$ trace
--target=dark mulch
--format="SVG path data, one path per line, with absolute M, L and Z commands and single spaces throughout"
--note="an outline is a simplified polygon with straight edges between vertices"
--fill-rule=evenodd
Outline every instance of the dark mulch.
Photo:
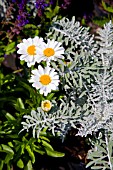
M 58 139 L 53 140 L 52 143 L 51 143 L 54 149 L 54 150 L 62 152 L 66 153 L 65 154 L 65 156 L 61 158 L 55 158 L 47 156 L 41 156 L 39 155 L 37 160 L 38 160 L 37 164 L 34 168 L 34 170 L 84 170 L 86 169 L 85 166 L 87 162 L 87 158 L 86 160 L 88 150 L 90 149 L 90 145 L 88 145 L 88 142 L 86 138 L 78 137 L 80 136 L 75 136 L 75 130 L 71 130 L 71 131 L 68 136 L 67 136 L 65 141 L 63 143 Z M 88 169 L 87 167 L 87 170 L 90 170 L 90 168 Z

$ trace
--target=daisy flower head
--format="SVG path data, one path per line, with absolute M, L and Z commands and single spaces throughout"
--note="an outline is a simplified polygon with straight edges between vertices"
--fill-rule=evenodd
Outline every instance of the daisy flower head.
M 48 39 L 47 43 L 48 44 L 44 43 L 39 47 L 38 52 L 40 56 L 40 59 L 38 60 L 42 61 L 46 61 L 48 65 L 48 62 L 49 64 L 51 60 L 52 60 L 56 61 L 58 57 L 59 58 L 62 59 L 64 58 L 63 53 L 64 55 L 64 49 L 61 45 L 61 43 L 54 40 L 52 40 Z
M 49 100 L 45 100 L 41 102 L 41 107 L 43 111 L 48 112 L 50 109 L 51 111 L 52 104 Z
M 38 58 L 37 47 L 39 47 L 43 42 L 43 38 L 40 38 L 37 36 L 33 38 L 23 39 L 23 41 L 16 46 L 19 48 L 17 52 L 19 54 L 21 54 L 20 59 L 21 60 L 25 60 L 23 61 L 27 62 L 27 66 L 30 67 L 35 64 L 35 63 L 39 61 Z
M 44 94 L 44 96 L 47 96 L 49 92 L 50 93 L 52 90 L 56 90 L 58 89 L 59 81 L 60 83 L 59 77 L 57 73 L 57 72 L 54 71 L 56 70 L 48 66 L 44 68 L 40 65 L 39 64 L 38 69 L 32 70 L 32 75 L 29 81 L 29 82 L 33 83 L 32 86 L 36 88 L 38 91 L 39 89 L 40 94 Z

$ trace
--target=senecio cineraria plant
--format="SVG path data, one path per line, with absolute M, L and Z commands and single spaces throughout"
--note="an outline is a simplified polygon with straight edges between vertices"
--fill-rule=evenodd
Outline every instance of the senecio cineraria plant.
M 45 39 L 38 37 L 24 39 L 21 43 L 17 45 L 18 49 L 17 53 L 20 54 L 20 60 L 24 60 L 31 71 L 31 76 L 28 80 L 36 90 L 41 94 L 46 97 L 46 96 L 56 94 L 56 97 L 51 100 L 42 100 L 40 105 L 37 109 L 31 110 L 31 113 L 23 116 L 23 123 L 22 121 L 23 128 L 21 132 L 25 130 L 30 133 L 31 129 L 34 138 L 38 138 L 43 129 L 50 132 L 54 135 L 58 135 L 63 141 L 68 131 L 73 127 L 78 129 L 77 135 L 88 137 L 90 139 L 92 148 L 89 152 L 88 155 L 89 162 L 87 166 L 91 166 L 92 169 L 101 169 L 103 170 L 108 169 L 113 170 L 113 156 L 112 152 L 113 142 L 113 70 L 112 66 L 113 56 L 113 25 L 111 21 L 105 25 L 103 29 L 98 29 L 97 33 L 98 37 L 95 37 L 89 33 L 89 28 L 82 27 L 79 22 L 75 22 L 74 16 L 70 22 L 66 17 L 59 21 L 55 17 L 53 27 L 51 28 Z

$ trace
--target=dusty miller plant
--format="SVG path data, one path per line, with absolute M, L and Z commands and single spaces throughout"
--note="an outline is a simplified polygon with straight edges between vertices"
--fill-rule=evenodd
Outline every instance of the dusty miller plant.
M 26 115 L 23 117 L 27 120 L 23 123 L 22 121 L 23 127 L 22 131 L 25 130 L 29 131 L 32 127 L 33 137 L 38 137 L 43 129 L 50 131 L 54 135 L 58 135 L 64 140 L 65 136 L 71 128 L 71 127 L 78 128 L 78 133 L 76 134 L 82 136 L 86 136 L 89 134 L 94 136 L 95 140 L 90 140 L 93 146 L 88 155 L 89 162 L 87 166 L 91 166 L 92 169 L 113 169 L 112 149 L 113 143 L 113 124 L 112 120 L 113 116 L 113 77 L 112 73 L 113 43 L 113 25 L 110 20 L 109 24 L 104 25 L 104 28 L 98 30 L 98 35 L 99 36 L 95 37 L 89 33 L 89 28 L 82 27 L 79 22 L 76 22 L 74 16 L 70 22 L 66 17 L 59 21 L 55 17 L 53 26 L 50 29 L 49 33 L 47 33 L 47 38 L 54 39 L 61 42 L 64 46 L 66 50 L 65 55 L 65 60 L 59 60 L 56 62 L 51 62 L 51 66 L 56 69 L 61 77 L 61 85 L 60 90 L 63 97 L 58 104 L 54 101 L 54 106 L 50 112 L 46 113 L 40 108 L 37 108 L 37 111 L 32 110 L 30 115 Z
M 110 22 L 105 25 L 103 29 L 99 29 L 98 31 L 97 42 L 100 46 L 98 51 L 101 62 L 99 74 L 95 77 L 95 84 L 92 84 L 92 89 L 90 90 L 86 87 L 88 94 L 88 104 L 91 109 L 91 113 L 80 122 L 82 126 L 79 130 L 78 134 L 82 136 L 87 136 L 87 134 L 91 134 L 95 132 L 100 132 L 101 136 L 102 137 L 98 136 L 96 140 L 93 144 L 94 144 L 94 148 L 91 150 L 89 152 L 88 158 L 92 160 L 86 167 L 91 166 L 92 169 L 104 169 L 102 170 L 108 169 L 112 170 L 113 168 L 113 157 L 112 153 L 113 141 L 113 76 L 112 74 L 113 70 L 112 66 L 113 58 L 113 25 L 110 20 Z

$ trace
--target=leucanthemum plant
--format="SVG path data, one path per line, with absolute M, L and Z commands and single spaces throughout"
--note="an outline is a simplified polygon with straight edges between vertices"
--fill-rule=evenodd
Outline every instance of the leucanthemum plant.
M 110 21 L 104 28 L 99 30 L 97 38 L 90 34 L 88 28 L 82 27 L 79 22 L 76 22 L 74 16 L 70 22 L 66 17 L 59 21 L 57 21 L 55 17 L 53 26 L 50 30 L 46 37 L 47 43 L 39 37 L 38 47 L 30 43 L 26 46 L 27 52 L 21 49 L 25 46 L 21 43 L 16 47 L 20 48 L 17 52 L 23 56 L 21 58 L 27 62 L 28 67 L 34 65 L 30 69 L 29 81 L 36 92 L 37 97 L 40 97 L 39 107 L 31 109 L 31 113 L 24 115 L 22 124 L 23 128 L 20 132 L 27 130 L 28 133 L 32 132 L 34 138 L 39 138 L 43 130 L 46 133 L 50 133 L 54 136 L 59 136 L 64 141 L 66 135 L 72 127 L 78 129 L 77 135 L 88 137 L 89 134 L 92 135 L 96 142 L 90 140 L 94 147 L 89 153 L 89 158 L 91 161 L 87 166 L 92 165 L 92 169 L 113 169 L 112 147 L 113 145 L 113 129 L 112 125 L 113 115 L 112 110 L 113 112 L 113 82 L 112 78 L 113 74 L 112 64 L 113 44 L 113 25 Z M 101 134 L 101 142 L 99 143 L 100 136 L 95 139 L 96 133 Z M 34 61 L 30 63 L 32 55 L 33 57 Z M 32 54 L 28 56 L 29 49 Z M 97 154 L 102 157 L 98 158 Z M 35 38 L 34 37 L 32 41 L 33 43 Z
M 51 110 L 52 104 L 49 100 L 45 100 L 41 102 L 41 106 L 42 110 L 47 112 Z
M 37 61 L 39 64 L 40 60 L 39 62 L 39 56 L 37 52 L 38 49 L 37 48 L 41 45 L 43 44 L 43 39 L 36 36 L 36 37 L 33 38 L 23 39 L 23 41 L 19 44 L 16 46 L 19 48 L 17 52 L 19 54 L 21 54 L 20 59 L 21 60 L 25 61 L 26 63 L 27 61 L 27 66 L 30 67 L 36 63 Z
M 64 49 L 61 45 L 63 44 L 59 42 L 54 40 L 54 39 L 51 40 L 49 39 L 48 38 L 47 43 L 44 43 L 39 47 L 38 52 L 40 54 L 39 61 L 46 61 L 47 63 L 48 64 L 49 64 L 51 60 L 57 61 L 58 58 L 63 59 L 64 59 L 63 53 L 64 55 Z
M 50 90 L 56 90 L 58 89 L 59 81 L 60 81 L 57 72 L 54 71 L 56 70 L 48 66 L 44 68 L 40 65 L 39 64 L 38 69 L 32 70 L 32 75 L 30 80 L 28 81 L 34 83 L 31 85 L 37 89 L 37 90 L 40 89 L 40 94 L 44 94 L 44 96 L 48 96 L 46 95 L 52 91 Z

